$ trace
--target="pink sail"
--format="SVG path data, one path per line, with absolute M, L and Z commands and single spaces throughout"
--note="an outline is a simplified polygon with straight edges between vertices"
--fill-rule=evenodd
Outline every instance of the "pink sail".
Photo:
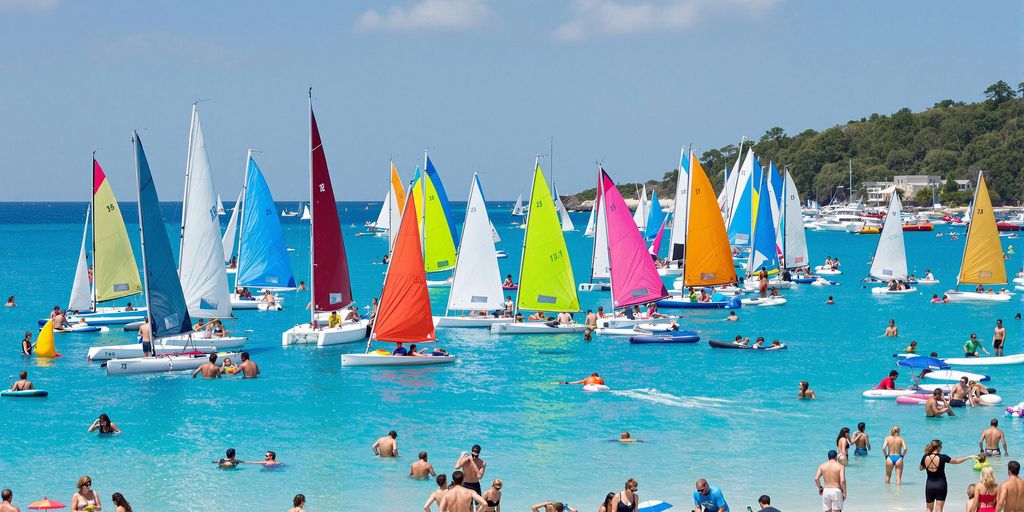
M 660 226 L 656 236 L 653 241 L 649 249 L 649 253 L 654 256 L 657 256 L 660 252 L 663 235 L 665 230 L 666 222 L 669 216 L 665 216 Z
M 653 260 L 622 196 L 609 176 L 601 169 L 601 186 L 603 194 L 603 204 L 606 214 L 606 223 L 613 301 L 614 308 L 622 308 L 666 298 L 668 293 L 658 273 Z

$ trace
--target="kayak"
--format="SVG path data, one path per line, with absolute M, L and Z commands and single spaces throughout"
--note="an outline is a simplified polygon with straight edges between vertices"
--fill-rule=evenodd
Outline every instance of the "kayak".
M 946 363 L 951 365 L 972 366 L 990 366 L 1005 365 L 1024 364 L 1024 353 L 995 357 L 971 357 L 951 358 L 943 359 Z
M 54 329 L 54 333 L 84 333 L 105 332 L 109 332 L 110 328 L 106 326 L 99 326 L 84 324 L 75 324 L 70 327 L 62 329 Z
M 991 380 L 988 375 L 952 370 L 937 370 L 926 373 L 923 377 L 924 379 L 946 381 L 959 381 L 961 377 L 966 377 L 970 380 L 981 382 Z
M 695 343 L 699 341 L 699 336 L 696 332 L 690 331 L 678 331 L 678 334 L 648 335 L 639 335 L 630 337 L 628 341 L 632 344 L 674 344 Z
M 726 341 L 713 340 L 709 340 L 709 345 L 713 348 L 747 350 L 768 350 L 770 349 L 775 350 L 786 349 L 787 345 L 783 344 L 778 348 L 774 349 L 770 346 L 764 346 L 760 348 L 755 348 L 749 345 L 741 345 Z
M 48 391 L 37 389 L 31 390 L 22 390 L 24 391 L 6 390 L 0 391 L 0 396 L 4 397 L 19 398 L 48 397 Z

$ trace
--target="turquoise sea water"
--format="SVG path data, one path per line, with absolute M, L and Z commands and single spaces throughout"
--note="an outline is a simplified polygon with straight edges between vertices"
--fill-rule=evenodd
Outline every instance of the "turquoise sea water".
M 495 336 L 484 330 L 440 330 L 442 345 L 461 357 L 456 365 L 420 369 L 340 368 L 340 353 L 364 349 L 361 344 L 337 348 L 280 347 L 280 332 L 308 319 L 302 291 L 290 295 L 281 313 L 238 311 L 234 329 L 251 335 L 247 348 L 264 372 L 259 380 L 196 381 L 183 374 L 112 377 L 84 358 L 89 345 L 129 342 L 133 335 L 116 331 L 103 335 L 58 335 L 57 344 L 64 357 L 45 364 L 19 356 L 19 339 L 55 304 L 66 304 L 80 241 L 84 204 L 0 204 L 0 296 L 16 295 L 18 307 L 0 310 L 0 371 L 12 376 L 25 367 L 38 387 L 52 392 L 46 400 L 0 400 L 4 434 L 0 486 L 12 488 L 21 507 L 45 495 L 68 503 L 79 475 L 89 474 L 107 506 L 111 492 L 123 492 L 137 510 L 240 508 L 254 510 L 287 510 L 295 493 L 305 493 L 309 510 L 419 510 L 435 484 L 407 479 L 408 465 L 425 449 L 438 472 L 450 473 L 460 452 L 480 443 L 489 466 L 484 480 L 503 479 L 505 510 L 522 510 L 550 498 L 594 511 L 608 491 L 618 491 L 629 476 L 639 480 L 641 499 L 661 499 L 688 510 L 694 480 L 702 477 L 721 487 L 734 510 L 742 510 L 766 493 L 781 510 L 821 510 L 812 478 L 841 427 L 866 421 L 875 450 L 849 465 L 849 510 L 920 510 L 925 477 L 916 468 L 924 443 L 938 437 L 953 457 L 976 453 L 979 433 L 996 416 L 1007 434 L 1013 459 L 1024 450 L 1024 420 L 1003 418 L 1002 407 L 959 409 L 953 418 L 925 419 L 921 407 L 865 400 L 860 396 L 896 366 L 892 355 L 914 339 L 924 351 L 954 356 L 970 331 L 989 341 L 996 317 L 1004 319 L 1008 333 L 1007 354 L 1024 351 L 1019 301 L 1001 304 L 928 304 L 930 294 L 945 291 L 955 280 L 964 240 L 907 232 L 908 260 L 920 276 L 928 266 L 943 283 L 907 296 L 875 298 L 860 285 L 878 237 L 807 232 L 812 260 L 819 263 L 828 255 L 841 257 L 844 271 L 838 287 L 796 287 L 783 307 L 739 309 L 740 323 L 724 323 L 725 311 L 682 311 L 684 328 L 698 329 L 703 339 L 761 335 L 786 341 L 790 350 L 764 353 L 712 350 L 706 345 L 632 346 L 623 338 L 598 338 L 587 344 L 580 336 Z M 377 214 L 378 204 L 342 203 L 341 210 L 357 299 L 364 304 L 379 293 L 384 266 L 371 264 L 385 253 L 385 239 L 351 236 Z M 885 487 L 881 443 L 891 425 L 900 424 L 911 448 L 903 488 Z M 501 261 L 502 273 L 517 274 L 523 230 L 512 228 L 505 204 L 490 211 L 510 258 Z M 985 368 L 1006 405 L 1024 400 L 1024 368 L 1008 366 Z M 285 218 L 285 233 L 298 279 L 308 280 L 308 225 Z M 275 450 L 285 467 L 273 471 L 251 466 L 225 472 L 210 464 L 231 446 L 242 459 L 260 460 L 265 449 Z M 578 283 L 588 279 L 591 241 L 575 231 L 567 238 Z M 966 465 L 948 467 L 951 511 L 963 505 L 965 485 L 977 475 Z M 614 391 L 593 395 L 548 382 L 580 378 L 599 371 Z M 399 432 L 400 459 L 374 459 L 369 444 L 393 428 Z M 125 433 L 101 439 L 85 429 L 104 411 Z M 793 399 L 799 379 L 808 379 L 820 398 L 807 403 Z M 580 293 L 584 308 L 610 303 L 607 293 Z M 646 442 L 634 446 L 608 442 L 625 429 Z M 166 204 L 169 233 L 176 233 L 181 205 Z M 895 319 L 902 335 L 897 340 L 880 337 L 889 318 Z M 444 312 L 445 290 L 432 290 L 434 312 Z M 1022 248 L 1014 243 L 1018 256 L 1007 267 L 1016 273 Z M 1005 474 L 1005 458 L 994 461 L 1000 478 Z M 125 217 L 134 220 L 134 205 L 124 204 Z M 577 227 L 585 226 L 586 214 L 573 214 Z M 835 297 L 835 306 L 823 305 L 828 294 Z M 137 244 L 137 226 L 128 227 Z

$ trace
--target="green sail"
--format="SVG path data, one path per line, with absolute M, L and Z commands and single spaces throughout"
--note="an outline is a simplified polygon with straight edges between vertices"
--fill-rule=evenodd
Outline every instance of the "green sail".
M 517 305 L 521 309 L 550 312 L 577 312 L 580 308 L 570 259 L 554 202 L 543 174 L 538 163 L 535 172 L 527 220 Z

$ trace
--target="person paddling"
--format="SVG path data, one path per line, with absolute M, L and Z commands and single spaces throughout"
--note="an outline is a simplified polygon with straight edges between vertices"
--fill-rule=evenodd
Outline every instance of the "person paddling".
M 557 384 L 590 385 L 605 385 L 604 379 L 600 377 L 598 373 L 594 372 L 589 376 L 583 379 L 575 381 L 562 381 Z

